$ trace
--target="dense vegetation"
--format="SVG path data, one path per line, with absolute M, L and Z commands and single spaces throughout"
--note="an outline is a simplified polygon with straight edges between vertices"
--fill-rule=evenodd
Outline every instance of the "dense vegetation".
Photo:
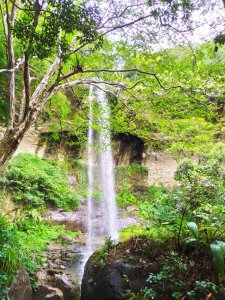
M 116 246 L 109 236 L 100 252 L 98 264 L 103 268 L 113 260 L 116 248 L 119 256 L 124 251 L 135 251 L 140 268 L 145 258 L 154 269 L 147 270 L 144 287 L 137 292 L 127 289 L 126 298 L 131 300 L 164 299 L 162 295 L 166 292 L 169 299 L 225 299 L 225 157 L 224 128 L 225 106 L 225 59 L 224 34 L 220 34 L 206 42 L 193 45 L 189 43 L 183 44 L 181 38 L 177 36 L 176 44 L 171 47 L 152 49 L 146 41 L 157 43 L 164 39 L 167 46 L 170 30 L 178 33 L 187 32 L 191 26 L 189 22 L 192 10 L 196 8 L 206 10 L 210 1 L 171 0 L 147 1 L 146 6 L 151 22 L 141 23 L 135 22 L 144 16 L 144 9 L 135 4 L 124 8 L 121 2 L 120 14 L 117 9 L 104 20 L 104 11 L 107 1 L 67 1 L 51 0 L 42 5 L 37 1 L 24 0 L 0 2 L 0 15 L 2 19 L 0 26 L 0 86 L 0 286 L 0 299 L 4 300 L 8 289 L 19 268 L 24 267 L 30 275 L 34 290 L 36 283 L 35 273 L 46 263 L 45 253 L 49 242 L 62 243 L 60 237 L 64 234 L 75 237 L 78 232 L 71 232 L 60 226 L 50 224 L 45 220 L 49 209 L 75 210 L 80 204 L 80 200 L 87 198 L 87 167 L 83 156 L 87 141 L 87 130 L 90 123 L 89 85 L 105 90 L 111 110 L 110 123 L 112 135 L 133 136 L 141 141 L 145 152 L 158 152 L 168 153 L 180 163 L 175 174 L 176 186 L 169 188 L 163 185 L 148 185 L 147 174 L 151 171 L 140 161 L 116 167 L 117 206 L 138 219 L 139 225 L 126 228 L 120 231 L 120 243 Z M 25 132 L 32 126 L 42 131 L 39 143 L 49 146 L 44 159 L 25 153 L 13 156 Z M 92 108 L 94 122 L 103 110 L 98 102 Z M 107 37 L 108 33 L 119 28 L 125 30 L 121 35 Z M 101 197 L 101 192 L 96 188 L 92 196 L 97 202 Z M 96 137 L 103 124 L 93 122 Z M 203 257 L 206 262 L 203 268 L 198 261 Z M 152 252 L 145 251 L 145 246 L 154 248 Z M 141 27 L 129 25 L 132 20 Z M 43 74 L 50 74 L 43 83 Z

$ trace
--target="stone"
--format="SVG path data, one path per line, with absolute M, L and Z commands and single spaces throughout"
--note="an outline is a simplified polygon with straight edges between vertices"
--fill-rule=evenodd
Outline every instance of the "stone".
M 66 254 L 67 257 L 71 259 L 75 259 L 77 256 L 77 254 L 76 253 L 72 253 L 70 252 Z
M 42 269 L 40 270 L 36 273 L 36 276 L 38 284 L 45 284 L 48 280 L 48 275 L 46 271 L 47 270 Z
M 29 276 L 27 272 L 24 268 L 21 268 L 18 272 L 16 277 L 12 283 L 10 288 L 9 289 L 7 297 L 7 300 L 32 300 L 32 290 Z
M 62 291 L 64 296 L 64 300 L 79 300 L 80 298 L 80 288 L 76 278 L 74 274 L 72 273 L 66 272 L 68 273 L 57 274 L 55 275 L 54 280 L 54 285 Z
M 86 265 L 82 282 L 81 291 L 81 300 L 122 300 L 126 299 L 126 291 L 129 290 L 136 292 L 143 288 L 145 284 L 146 280 L 146 275 L 143 270 L 139 268 L 131 263 L 128 263 L 121 260 L 115 260 L 110 263 L 106 263 L 103 267 L 99 262 L 98 257 L 99 252 L 97 250 L 89 259 Z
M 33 300 L 65 300 L 63 294 L 63 293 L 60 289 L 56 288 L 46 285 L 40 285 L 37 290 L 33 296 Z
M 64 225 L 65 229 L 67 229 L 73 231 L 78 231 L 85 232 L 86 224 L 86 212 L 83 206 L 81 206 L 76 209 L 76 211 L 70 212 L 61 211 L 60 209 L 49 209 L 48 211 L 48 215 L 46 219 L 46 221 L 52 224 L 63 225 Z
M 74 243 L 74 239 L 69 236 L 66 234 L 62 234 L 60 237 L 62 240 L 68 243 Z
M 64 270 L 67 268 L 63 265 L 61 265 L 60 264 L 59 269 Z

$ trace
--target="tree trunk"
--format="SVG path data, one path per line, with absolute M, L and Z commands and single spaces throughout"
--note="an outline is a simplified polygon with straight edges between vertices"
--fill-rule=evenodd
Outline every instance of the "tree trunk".
M 29 127 L 27 124 L 27 127 L 20 128 L 19 126 L 12 128 L 10 125 L 6 130 L 4 136 L 0 143 L 0 167 L 4 165 L 4 163 L 10 159 L 17 149 L 19 144 L 24 136 Z

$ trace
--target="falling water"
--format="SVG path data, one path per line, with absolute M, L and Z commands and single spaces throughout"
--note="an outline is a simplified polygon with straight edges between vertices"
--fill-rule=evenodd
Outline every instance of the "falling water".
M 101 237 L 110 236 L 114 239 L 118 239 L 117 212 L 115 189 L 114 169 L 111 145 L 111 139 L 109 119 L 110 115 L 110 109 L 107 102 L 106 93 L 102 90 L 94 90 L 90 87 L 89 104 L 90 102 L 89 118 L 88 141 L 88 199 L 87 238 L 87 245 L 89 256 L 95 249 L 96 245 Z M 97 140 L 94 138 L 93 125 L 93 108 L 94 100 L 100 107 L 101 113 L 97 120 L 100 129 L 98 133 Z M 99 203 L 93 199 L 93 195 L 95 182 L 94 178 L 99 177 L 98 186 L 102 194 L 100 203 Z M 93 150 L 96 148 L 98 149 L 97 153 Z M 97 142 L 98 147 L 93 146 Z M 98 157 L 97 161 L 95 163 L 95 157 Z M 97 165 L 97 168 L 93 167 Z
M 95 90 L 91 86 L 89 97 L 89 102 L 90 106 L 89 113 L 88 144 L 87 148 L 88 160 L 88 190 L 87 213 L 87 231 L 86 248 L 83 253 L 83 258 L 77 267 L 76 272 L 81 278 L 83 273 L 84 267 L 86 262 L 93 252 L 103 244 L 106 236 L 110 236 L 115 241 L 118 237 L 118 216 L 116 203 L 115 184 L 113 160 L 112 154 L 111 143 L 110 125 L 109 121 L 110 115 L 110 108 L 109 108 L 105 92 L 101 90 Z M 99 105 L 101 113 L 98 118 L 94 118 L 94 113 L 93 109 L 95 103 Z M 94 192 L 96 188 L 101 191 L 101 200 L 94 200 Z M 94 134 L 93 125 L 97 120 L 99 127 L 98 135 Z
M 118 237 L 118 229 L 128 226 L 134 223 L 133 219 L 118 217 L 116 202 L 114 168 L 111 143 L 110 122 L 110 108 L 107 100 L 106 93 L 102 90 L 90 87 L 89 102 L 90 106 L 89 113 L 88 144 L 87 148 L 88 162 L 88 190 L 87 213 L 87 233 L 86 246 L 81 250 L 82 254 L 82 258 L 75 266 L 74 271 L 77 275 L 79 280 L 81 281 L 85 264 L 92 253 L 103 245 L 106 236 L 110 236 L 115 241 Z M 95 199 L 95 191 L 100 191 L 101 196 L 99 200 Z M 95 107 L 98 107 L 99 116 L 96 116 Z M 99 129 L 96 133 L 93 128 L 96 124 Z M 120 226 L 117 225 L 119 221 Z
M 101 115 L 99 119 L 101 127 L 99 135 L 99 142 L 100 148 L 99 161 L 100 183 L 103 195 L 103 200 L 105 203 L 107 208 L 106 217 L 108 221 L 107 227 L 108 229 L 108 235 L 112 237 L 113 240 L 118 238 L 117 213 L 116 199 L 115 188 L 115 184 L 114 171 L 113 160 L 111 144 L 111 139 L 109 119 L 110 117 L 110 110 L 106 96 L 106 93 L 102 90 L 96 91 L 97 101 L 100 105 L 102 110 Z
M 88 139 L 88 210 L 87 231 L 87 256 L 91 255 L 93 251 L 92 246 L 92 220 L 93 210 L 92 197 L 93 193 L 94 177 L 94 158 L 93 143 L 94 133 L 92 128 L 93 118 L 93 104 L 92 106 L 93 100 L 93 88 L 91 85 L 90 89 L 89 100 L 90 105 L 89 116 Z

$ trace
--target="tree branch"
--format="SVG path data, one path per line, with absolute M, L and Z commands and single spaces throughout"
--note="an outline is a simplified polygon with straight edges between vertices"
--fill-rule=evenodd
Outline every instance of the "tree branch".
M 23 77 L 24 75 L 24 80 L 25 98 L 25 107 L 24 114 L 23 118 L 25 119 L 26 115 L 27 115 L 29 110 L 30 96 L 30 81 L 29 64 L 29 57 L 28 53 L 25 53 L 24 71 Z
M 141 74 L 150 76 L 154 77 L 158 84 L 164 91 L 168 91 L 168 92 L 175 89 L 180 89 L 189 97 L 193 99 L 198 102 L 199 102 L 199 100 L 189 93 L 183 86 L 179 85 L 169 87 L 165 87 L 162 83 L 158 76 L 154 73 L 140 70 L 136 68 L 131 68 L 133 69 L 125 69 L 111 70 L 107 69 L 91 70 L 84 70 L 81 72 L 79 72 L 76 70 L 60 78 L 59 81 L 65 80 L 66 79 L 77 73 L 105 73 L 103 72 L 110 73 L 120 73 L 135 72 Z M 134 85 L 134 86 L 130 88 L 128 86 L 127 89 L 131 89 L 135 87 L 137 84 Z M 139 81 L 138 85 L 140 83 Z
M 7 73 L 8 71 L 8 73 L 17 71 L 19 68 L 24 62 L 24 57 L 19 60 L 18 61 L 15 67 L 11 69 L 0 69 L 0 73 L 5 73 L 3 72 Z
M 151 17 L 151 14 L 148 14 L 148 15 L 141 17 L 139 17 L 139 18 L 132 21 L 124 24 L 118 25 L 108 30 L 101 34 L 95 39 L 91 42 L 94 42 L 98 40 L 102 37 L 106 36 L 109 33 L 114 31 L 118 29 L 122 29 L 126 27 L 134 25 L 134 24 L 150 17 Z M 86 42 L 88 43 L 85 43 L 81 45 L 76 49 L 69 54 L 71 54 L 75 53 L 82 49 L 83 48 L 88 44 L 90 44 L 90 42 Z
M 12 14 L 10 17 L 8 2 L 9 1 L 5 0 L 6 12 L 6 20 L 8 29 L 7 36 L 7 55 L 8 69 L 13 70 L 10 72 L 8 72 L 8 78 L 9 90 L 8 88 L 9 93 L 10 111 L 10 125 L 12 125 L 14 121 L 15 107 L 15 73 L 14 69 L 15 67 L 15 63 L 13 39 L 13 34 L 12 30 L 14 23 L 15 14 L 15 10 L 16 9 L 12 8 Z

